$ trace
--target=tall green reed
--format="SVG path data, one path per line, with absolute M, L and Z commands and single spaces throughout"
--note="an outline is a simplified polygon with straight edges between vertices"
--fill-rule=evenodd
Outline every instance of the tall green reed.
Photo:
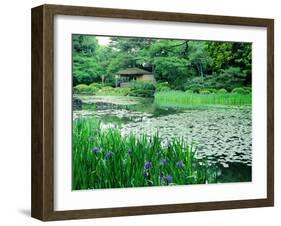
M 216 105 L 240 106 L 245 105 L 251 105 L 251 94 L 226 93 L 218 93 L 204 94 L 190 93 L 179 91 L 168 91 L 164 92 L 156 92 L 154 102 L 159 106 L 166 107 L 182 107 L 195 106 Z
M 136 187 L 170 185 L 197 184 L 206 183 L 207 179 L 207 172 L 206 174 L 207 165 L 204 161 L 200 161 L 195 158 L 195 154 L 196 148 L 188 144 L 182 139 L 175 139 L 167 143 L 164 147 L 157 133 L 152 137 L 142 134 L 137 136 L 133 134 L 123 138 L 119 129 L 113 129 L 101 130 L 100 123 L 96 118 L 90 118 L 86 119 L 78 119 L 73 121 L 73 161 L 72 186 L 73 190 L 88 189 L 111 188 Z

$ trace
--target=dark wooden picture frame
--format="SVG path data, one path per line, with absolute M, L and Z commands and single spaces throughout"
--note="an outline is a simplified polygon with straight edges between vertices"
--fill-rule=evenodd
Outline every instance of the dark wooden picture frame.
M 71 6 L 49 5 L 43 5 L 32 9 L 32 123 L 32 188 L 31 213 L 32 217 L 45 221 L 56 220 L 90 218 L 153 214 L 225 209 L 274 206 L 274 19 L 268 19 L 203 15 L 161 12 L 128 10 L 120 9 L 96 8 Z M 74 210 L 66 211 L 54 211 L 54 142 L 53 138 L 54 130 L 54 55 L 54 15 L 87 16 L 149 20 L 203 23 L 210 24 L 233 25 L 263 27 L 267 28 L 267 198 L 263 199 L 255 199 L 232 201 L 205 202 L 203 203 L 184 203 L 164 205 L 144 206 L 130 207 Z

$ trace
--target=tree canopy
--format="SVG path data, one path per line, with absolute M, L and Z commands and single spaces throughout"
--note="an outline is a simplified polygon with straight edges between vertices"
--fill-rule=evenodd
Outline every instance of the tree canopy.
M 96 36 L 78 35 L 73 35 L 72 39 L 73 49 L 73 85 L 82 84 L 89 84 L 95 82 L 100 82 L 113 83 L 117 72 L 122 69 L 136 67 L 150 71 L 154 73 L 157 82 L 168 82 L 172 88 L 184 90 L 196 86 L 201 86 L 211 88 L 222 88 L 231 89 L 241 86 L 247 86 L 251 84 L 251 69 L 252 57 L 251 55 L 252 47 L 250 43 L 225 42 L 211 41 L 176 40 L 164 39 L 140 38 L 111 37 L 108 46 L 100 45 Z

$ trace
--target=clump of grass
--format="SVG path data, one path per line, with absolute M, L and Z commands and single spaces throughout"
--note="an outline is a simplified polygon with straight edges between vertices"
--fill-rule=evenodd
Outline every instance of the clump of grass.
M 177 91 L 170 91 L 166 92 L 157 92 L 155 95 L 155 102 L 158 106 L 167 107 L 184 107 L 193 106 L 216 105 L 227 105 L 232 106 L 251 105 L 251 94 L 229 93 L 218 92 L 216 93 L 202 93 L 200 94 L 187 92 Z
M 96 95 L 101 96 L 127 96 L 129 94 L 130 90 L 130 88 L 121 88 L 119 87 L 115 88 L 107 86 L 105 87 L 104 87 L 96 92 Z
M 94 118 L 90 119 L 78 119 L 73 122 L 73 175 L 72 186 L 73 190 L 88 189 L 111 188 L 136 187 L 170 185 L 197 184 L 202 184 L 207 182 L 207 166 L 204 160 L 200 162 L 195 157 L 195 148 L 191 145 L 189 145 L 180 139 L 171 141 L 164 148 L 157 133 L 152 138 L 145 135 L 136 136 L 132 134 L 128 137 L 124 138 L 118 129 L 109 129 L 105 131 L 101 130 L 99 121 Z

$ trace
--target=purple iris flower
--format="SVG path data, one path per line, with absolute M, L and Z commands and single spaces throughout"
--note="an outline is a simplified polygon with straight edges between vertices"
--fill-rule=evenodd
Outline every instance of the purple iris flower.
M 176 163 L 176 167 L 181 169 L 184 168 L 185 165 L 183 161 L 181 160 Z
M 169 174 L 166 178 L 167 182 L 170 183 L 172 182 L 172 176 L 170 175 Z
M 168 162 L 167 159 L 163 158 L 160 160 L 160 166 L 164 166 L 167 165 Z
M 150 161 L 146 161 L 144 165 L 144 169 L 147 170 L 153 167 L 152 163 Z
M 103 151 L 98 147 L 94 147 L 92 150 L 92 151 L 94 154 L 101 153 Z
M 172 181 L 172 176 L 170 175 L 166 175 L 168 176 L 163 176 L 162 179 L 162 181 L 169 183 L 173 182 Z
M 113 153 L 114 152 L 110 151 L 105 154 L 105 158 L 108 159 L 112 157 Z

